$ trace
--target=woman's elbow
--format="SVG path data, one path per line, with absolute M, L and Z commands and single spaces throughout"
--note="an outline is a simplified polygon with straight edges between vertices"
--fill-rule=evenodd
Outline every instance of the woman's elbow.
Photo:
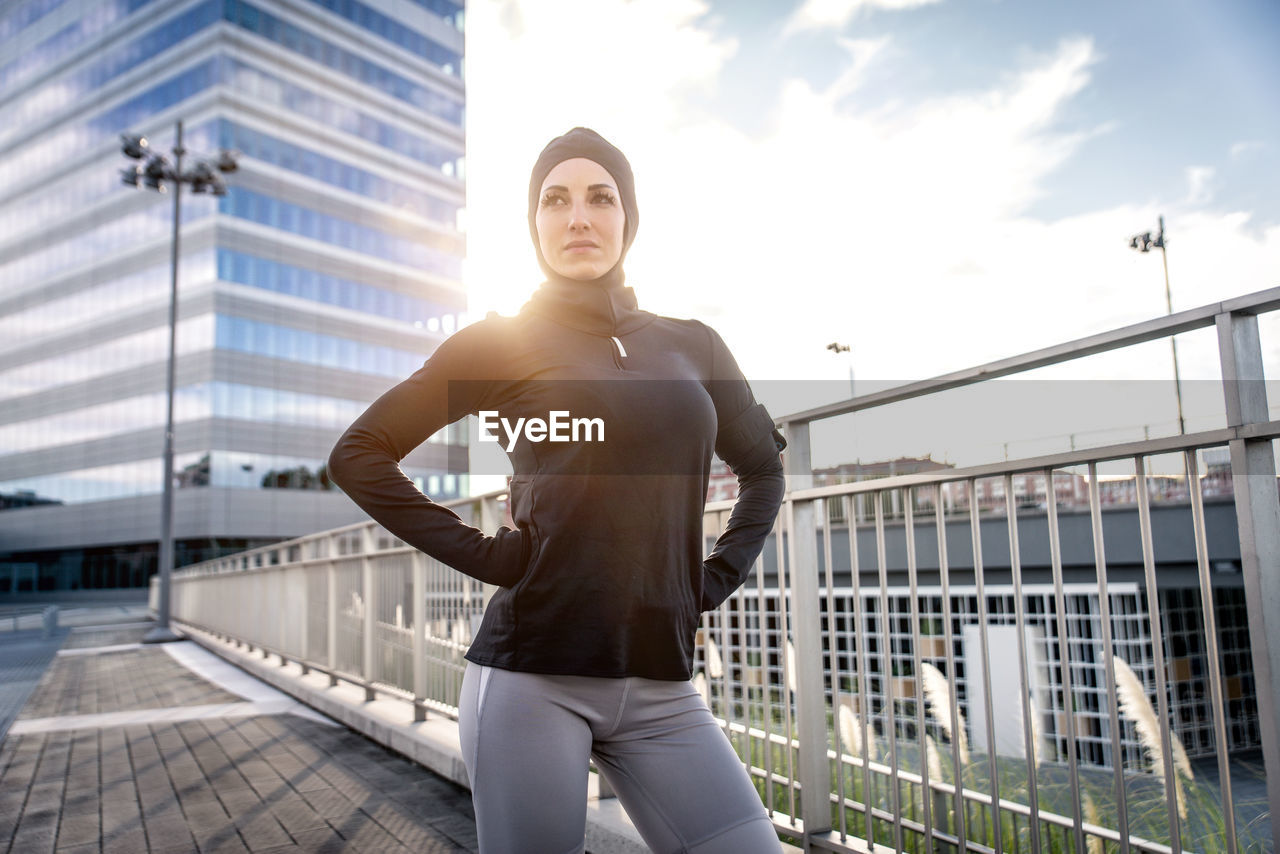
M 352 460 L 355 451 L 349 431 L 341 436 L 330 452 L 327 462 L 327 472 L 331 481 L 345 491 L 348 487 L 349 479 L 353 469 Z

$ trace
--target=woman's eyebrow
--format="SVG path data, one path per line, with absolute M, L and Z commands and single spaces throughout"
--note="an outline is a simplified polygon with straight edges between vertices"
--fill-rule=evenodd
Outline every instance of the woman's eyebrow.
M 597 183 L 588 186 L 587 190 L 592 191 L 602 189 L 617 191 L 613 186 L 606 183 Z M 543 188 L 543 193 L 554 191 L 568 192 L 568 187 L 561 185 L 549 185 Z

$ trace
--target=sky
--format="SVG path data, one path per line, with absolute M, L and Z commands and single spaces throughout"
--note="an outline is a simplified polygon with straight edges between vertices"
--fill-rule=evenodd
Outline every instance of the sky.
M 471 317 L 515 313 L 540 282 L 524 215 L 529 169 L 545 141 L 578 124 L 595 128 L 626 152 L 635 171 L 641 224 L 625 268 L 641 307 L 664 315 L 699 318 L 719 331 L 774 416 L 846 396 L 851 368 L 859 391 L 935 376 L 1164 314 L 1165 284 L 1159 255 L 1133 252 L 1127 239 L 1165 220 L 1174 311 L 1280 285 L 1280 4 L 1266 0 L 1037 3 L 1011 0 L 540 0 L 470 0 L 466 19 L 468 287 Z M 1043 372 L 1044 377 L 1164 381 L 1172 374 L 1168 342 Z M 1211 333 L 1178 336 L 1183 380 L 1217 378 L 1216 345 Z M 1268 364 L 1280 366 L 1280 323 L 1264 316 L 1262 336 Z M 851 346 L 848 354 L 825 349 L 833 341 Z M 1173 423 L 1165 411 L 1145 419 Z

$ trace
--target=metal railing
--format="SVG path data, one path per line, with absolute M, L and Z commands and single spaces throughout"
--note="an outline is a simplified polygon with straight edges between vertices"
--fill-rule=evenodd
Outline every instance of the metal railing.
M 696 678 L 780 829 L 817 851 L 1238 851 L 1269 846 L 1280 811 L 1280 713 L 1273 676 L 1280 667 L 1280 530 L 1274 443 L 1280 423 L 1269 420 L 1256 315 L 1280 308 L 1278 288 L 786 417 L 788 493 L 779 521 L 751 580 L 702 621 Z M 173 617 L 345 680 L 412 699 L 419 719 L 430 709 L 454 715 L 465 650 L 485 602 L 484 586 L 401 544 L 373 523 L 362 523 L 191 567 L 175 575 Z M 809 432 L 815 422 L 1206 327 L 1217 328 L 1227 417 L 1222 429 L 970 467 L 825 486 L 813 486 Z M 1201 474 L 1204 449 L 1226 448 L 1230 455 L 1239 573 L 1225 577 L 1211 566 Z M 1167 574 L 1153 530 L 1148 465 L 1155 457 L 1180 456 L 1188 501 L 1173 508 L 1176 526 L 1194 540 L 1189 566 Z M 1088 482 L 1088 537 L 1089 565 L 1065 565 L 1056 482 L 1074 470 Z M 1261 748 L 1267 801 L 1243 815 L 1233 797 L 1232 752 Z M 1128 462 L 1137 512 L 1130 523 L 1103 511 L 1098 466 Z M 502 520 L 505 496 L 497 493 L 450 504 L 488 531 Z M 1140 555 L 1108 560 L 1107 545 L 1121 523 L 1136 524 Z M 1038 475 L 1041 510 L 1019 510 L 1013 478 Z M 977 491 L 990 479 L 1003 486 L 1003 513 L 981 507 Z M 722 530 L 732 503 L 707 506 L 707 537 Z M 1192 764 L 1178 734 L 1217 765 Z M 1045 554 L 1029 557 L 1032 535 Z

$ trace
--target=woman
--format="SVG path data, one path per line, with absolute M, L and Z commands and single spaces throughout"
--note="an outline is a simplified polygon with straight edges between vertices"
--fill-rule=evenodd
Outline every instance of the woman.
M 371 516 L 406 542 L 469 575 L 498 586 L 467 656 L 458 717 L 482 853 L 582 851 L 589 756 L 594 758 L 648 845 L 655 851 L 742 854 L 780 849 L 770 821 L 738 758 L 689 680 L 700 613 L 718 606 L 747 576 L 778 511 L 784 487 L 779 452 L 785 445 L 717 333 L 696 321 L 661 317 L 637 309 L 634 292 L 623 285 L 623 260 L 639 225 L 632 172 L 624 154 L 590 129 L 576 128 L 549 143 L 533 168 L 529 190 L 529 229 L 546 281 L 514 319 L 493 315 L 446 339 L 418 372 L 375 402 L 342 437 L 330 457 L 330 475 Z M 511 503 L 514 525 L 488 537 L 419 493 L 397 462 L 442 426 L 477 412 L 496 432 L 512 461 Z M 703 558 L 702 515 L 712 451 L 726 461 L 740 481 L 739 499 L 710 556 Z

